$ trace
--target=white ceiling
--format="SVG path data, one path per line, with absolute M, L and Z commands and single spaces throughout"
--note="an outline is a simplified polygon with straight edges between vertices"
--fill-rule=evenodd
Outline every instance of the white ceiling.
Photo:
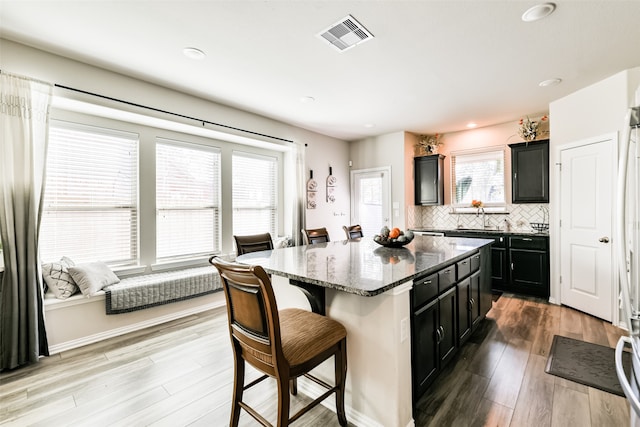
M 519 18 L 535 1 L 304 1 L 170 1 L 46 1 L 0 0 L 0 36 L 45 50 L 325 134 L 348 140 L 403 130 L 419 133 L 449 132 L 463 129 L 470 120 L 482 127 L 548 111 L 548 103 L 623 70 L 640 66 L 640 1 L 556 1 L 556 11 L 544 20 L 526 24 Z M 350 13 L 376 37 L 340 54 L 315 35 Z M 183 57 L 183 47 L 196 47 L 208 54 L 202 62 Z M 564 81 L 559 86 L 540 88 L 539 81 L 559 77 Z M 314 97 L 316 102 L 300 103 L 300 97 Z

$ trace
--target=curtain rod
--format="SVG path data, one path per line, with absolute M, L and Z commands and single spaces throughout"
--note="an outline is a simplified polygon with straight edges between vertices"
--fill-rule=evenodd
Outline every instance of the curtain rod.
M 202 127 L 206 124 L 217 126 L 224 128 L 238 131 L 285 142 L 294 143 L 294 141 L 282 138 L 260 133 L 240 128 L 235 127 L 197 118 L 152 107 L 103 95 L 87 91 L 66 86 L 58 84 L 54 84 L 55 87 L 80 93 L 97 97 L 104 99 L 121 103 L 158 112 L 196 121 L 202 123 Z

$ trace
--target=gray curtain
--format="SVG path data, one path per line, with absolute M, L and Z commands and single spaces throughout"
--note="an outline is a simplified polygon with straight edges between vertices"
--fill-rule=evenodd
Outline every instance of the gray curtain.
M 42 275 L 38 251 L 38 238 L 41 215 L 49 116 L 52 92 L 52 85 L 36 81 L 24 77 L 0 73 L 0 233 L 2 240 L 5 270 L 0 283 L 0 370 L 12 369 L 38 360 L 40 355 L 48 355 L 48 348 L 44 324 Z
M 305 226 L 305 192 L 306 188 L 305 171 L 305 146 L 300 143 L 293 143 L 290 148 L 285 154 L 285 193 L 289 198 L 286 202 L 288 209 L 288 223 L 292 244 L 295 246 L 303 244 L 301 231 Z

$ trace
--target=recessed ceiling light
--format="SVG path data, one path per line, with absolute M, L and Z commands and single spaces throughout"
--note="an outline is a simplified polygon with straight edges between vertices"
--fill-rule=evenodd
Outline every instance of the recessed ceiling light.
M 364 124 L 364 127 L 367 128 L 374 128 L 375 126 L 375 124 L 367 123 L 369 124 Z
M 315 101 L 315 98 L 311 96 L 303 96 L 299 98 L 299 101 L 302 103 L 311 103 Z
M 469 128 L 473 128 L 477 127 L 477 124 L 473 122 L 471 122 L 467 124 L 466 127 Z
M 556 7 L 555 3 L 544 3 L 533 6 L 524 12 L 521 18 L 524 22 L 531 22 L 539 20 L 544 18 L 550 15 L 554 11 Z
M 187 57 L 191 59 L 197 60 L 201 60 L 205 58 L 206 57 L 205 53 L 201 50 L 193 47 L 187 47 L 183 49 L 183 54 Z
M 553 86 L 557 85 L 562 82 L 562 79 L 558 78 L 554 78 L 552 79 L 548 79 L 540 82 L 539 85 L 541 87 L 546 87 Z

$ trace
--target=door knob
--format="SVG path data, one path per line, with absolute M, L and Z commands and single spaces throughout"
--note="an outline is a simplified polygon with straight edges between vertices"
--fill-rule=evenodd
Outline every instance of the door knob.
M 610 242 L 609 241 L 609 238 L 606 236 L 599 238 L 599 242 L 606 243 Z

